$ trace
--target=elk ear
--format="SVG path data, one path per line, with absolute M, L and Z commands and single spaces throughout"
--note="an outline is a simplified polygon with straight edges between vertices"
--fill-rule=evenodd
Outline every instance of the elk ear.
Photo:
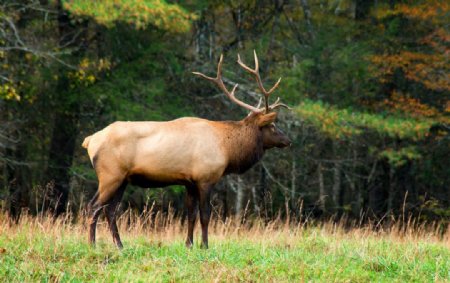
M 276 112 L 272 112 L 268 114 L 264 114 L 259 117 L 258 122 L 257 122 L 259 127 L 263 127 L 268 125 L 272 123 L 276 120 L 277 116 L 277 114 Z

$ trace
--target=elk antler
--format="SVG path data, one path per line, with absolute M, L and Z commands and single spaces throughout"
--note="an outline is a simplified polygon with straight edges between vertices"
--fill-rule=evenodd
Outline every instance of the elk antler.
M 242 107 L 253 112 L 261 112 L 261 109 L 252 106 L 243 102 L 235 97 L 235 90 L 237 89 L 238 85 L 237 83 L 233 88 L 231 92 L 230 93 L 224 84 L 224 83 L 222 79 L 222 72 L 221 68 L 223 60 L 223 54 L 221 54 L 217 69 L 217 74 L 215 78 L 207 76 L 199 72 L 193 72 L 193 74 L 197 75 L 215 83 L 225 94 L 230 100 Z
M 280 103 L 280 98 L 278 97 L 276 101 L 272 104 L 269 107 L 270 110 L 274 110 L 275 108 L 282 107 L 286 108 L 290 110 L 292 110 L 292 108 L 287 105 L 283 103 Z
M 259 66 L 258 59 L 256 53 L 256 51 L 254 51 L 254 55 L 255 67 L 256 68 L 252 69 L 244 64 L 241 60 L 239 54 L 238 55 L 238 61 L 237 61 L 240 66 L 248 72 L 254 75 L 257 82 L 259 88 L 263 94 L 264 95 L 265 105 L 265 110 L 267 114 L 269 111 L 281 106 L 289 108 L 286 104 L 279 103 L 279 99 L 273 104 L 269 106 L 268 101 L 269 96 L 271 95 L 273 91 L 277 88 L 281 80 L 281 76 L 279 79 L 272 88 L 268 91 L 267 92 L 263 85 L 259 73 Z

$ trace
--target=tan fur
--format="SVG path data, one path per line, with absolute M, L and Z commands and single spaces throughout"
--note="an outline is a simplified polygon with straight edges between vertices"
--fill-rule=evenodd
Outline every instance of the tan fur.
M 111 176 L 120 176 L 124 178 L 137 174 L 161 182 L 176 182 L 180 180 L 190 180 L 194 182 L 210 181 L 215 182 L 220 178 L 224 171 L 227 163 L 225 152 L 219 142 L 221 138 L 218 131 L 214 129 L 214 122 L 197 118 L 183 118 L 167 122 L 115 122 L 104 129 L 85 139 L 82 146 L 87 145 L 88 153 L 98 175 L 100 184 L 107 179 L 115 179 Z
M 226 173 L 237 173 L 244 172 L 263 156 L 262 136 L 259 128 L 271 123 L 276 119 L 276 113 L 264 114 L 254 114 L 241 121 L 213 121 L 197 118 L 182 118 L 166 122 L 116 122 L 86 138 L 82 146 L 87 148 L 90 159 L 95 168 L 99 181 L 99 194 L 106 200 L 109 193 L 102 192 L 102 188 L 118 187 L 120 184 L 114 186 L 110 184 L 126 180 L 133 181 L 133 177 L 138 176 L 140 180 L 147 179 L 159 184 L 215 183 Z
M 82 144 L 82 148 L 83 147 L 87 149 L 89 144 L 89 142 L 91 138 L 91 136 L 89 136 L 85 138 Z
M 259 127 L 263 127 L 275 122 L 275 121 L 277 117 L 277 113 L 275 112 L 271 112 L 271 113 L 263 115 L 258 115 L 257 117 L 258 121 L 257 123 Z
M 118 247 L 122 247 L 115 218 L 115 212 L 128 182 L 143 187 L 163 187 L 176 184 L 183 185 L 187 188 L 186 204 L 188 211 L 188 238 L 185 245 L 190 246 L 193 242 L 193 228 L 195 223 L 196 207 L 198 205 L 202 227 L 202 244 L 207 247 L 207 229 L 209 221 L 209 198 L 210 190 L 224 174 L 235 173 L 242 174 L 262 158 L 265 150 L 274 147 L 284 147 L 290 145 L 290 140 L 275 127 L 273 122 L 276 118 L 276 114 L 253 113 L 241 121 L 213 121 L 197 118 L 183 118 L 166 122 L 116 122 L 88 137 L 83 141 L 98 177 L 99 183 L 98 191 L 90 202 L 88 208 L 90 219 L 89 241 L 94 244 L 96 226 L 100 209 L 104 209 L 113 238 Z
M 227 166 L 224 174 L 233 173 L 243 173 L 259 160 L 263 156 L 262 136 L 258 127 L 251 117 L 238 122 L 213 122 L 216 133 L 220 138 L 220 145 L 227 157 Z

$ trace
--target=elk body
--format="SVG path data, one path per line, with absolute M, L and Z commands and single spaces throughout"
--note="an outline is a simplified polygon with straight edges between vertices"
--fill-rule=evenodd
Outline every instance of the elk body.
M 291 142 L 274 124 L 277 114 L 269 111 L 281 106 L 288 107 L 278 101 L 269 106 L 268 97 L 278 85 L 279 81 L 271 90 L 266 91 L 262 85 L 258 70 L 258 62 L 255 52 L 255 69 L 249 68 L 238 59 L 238 63 L 246 70 L 254 75 L 265 98 L 265 108 L 254 107 L 239 100 L 234 96 L 237 84 L 230 93 L 222 82 L 221 73 L 222 55 L 220 59 L 216 78 L 208 77 L 200 73 L 194 73 L 213 82 L 234 102 L 252 112 L 241 121 L 213 121 L 197 118 L 182 118 L 166 122 L 115 122 L 102 130 L 86 138 L 83 143 L 83 147 L 87 148 L 90 159 L 98 178 L 99 183 L 98 190 L 89 204 L 88 210 L 89 218 L 89 242 L 94 244 L 97 219 L 103 209 L 115 243 L 120 249 L 122 245 L 116 223 L 116 210 L 128 183 L 147 188 L 160 187 L 171 185 L 184 185 L 187 191 L 185 201 L 188 213 L 188 230 L 186 246 L 190 247 L 193 243 L 193 231 L 198 211 L 200 211 L 200 219 L 202 231 L 202 247 L 208 248 L 208 227 L 210 216 L 210 193 L 212 188 L 224 175 L 232 173 L 242 174 L 260 160 L 266 149 L 289 146 Z

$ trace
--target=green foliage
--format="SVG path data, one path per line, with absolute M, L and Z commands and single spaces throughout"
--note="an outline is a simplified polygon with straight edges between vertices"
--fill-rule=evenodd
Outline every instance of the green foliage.
M 5 83 L 0 85 L 0 99 L 11 100 L 21 101 L 21 98 L 17 92 L 16 87 L 10 83 Z
M 111 115 L 110 122 L 114 120 L 167 120 L 192 114 L 191 105 L 183 103 L 183 96 L 172 91 L 169 87 L 164 68 L 167 66 L 156 60 L 154 52 L 158 52 L 163 46 L 156 48 L 155 46 L 145 51 L 135 60 L 118 65 L 108 77 L 87 89 L 85 95 L 96 101 L 97 105 L 105 110 Z M 176 70 L 178 62 L 171 62 Z
M 64 0 L 64 8 L 71 12 L 73 16 L 82 17 L 88 17 L 93 19 L 100 24 L 108 27 L 112 27 L 118 22 L 123 22 L 131 25 L 138 29 L 145 29 L 148 25 L 152 25 L 162 29 L 177 33 L 187 32 L 190 28 L 190 21 L 196 17 L 187 12 L 179 6 L 174 4 L 169 4 L 161 0 L 127 0 L 105 1 L 77 0 Z
M 341 18 L 318 9 L 315 13 L 317 20 L 320 24 L 317 28 L 314 39 L 304 45 L 294 46 L 294 63 L 283 70 L 282 98 L 286 97 L 293 103 L 297 104 L 304 98 L 323 101 L 344 107 L 359 105 L 362 99 L 373 97 L 375 89 L 368 70 L 369 63 L 368 58 L 374 51 L 372 44 L 373 39 L 371 35 L 374 29 L 370 26 L 366 26 L 362 29 L 358 23 Z M 296 11 L 290 11 L 292 18 Z
M 390 149 L 392 148 L 386 149 L 384 150 L 379 153 L 379 157 L 383 158 L 387 158 L 389 161 L 389 163 L 396 167 L 399 167 L 405 164 L 407 160 L 414 160 L 419 159 L 423 156 L 418 152 L 416 147 L 412 146 L 407 146 L 409 147 L 402 148 L 398 150 Z
M 366 130 L 374 131 L 382 136 L 387 136 L 393 138 L 420 140 L 425 138 L 434 121 L 430 119 L 421 119 L 421 120 L 405 117 L 391 115 L 375 114 L 357 111 L 350 108 L 344 109 L 339 109 L 329 105 L 320 101 L 316 102 L 310 100 L 306 100 L 295 108 L 296 113 L 302 118 L 315 126 L 324 133 L 333 138 L 340 139 L 362 134 Z

